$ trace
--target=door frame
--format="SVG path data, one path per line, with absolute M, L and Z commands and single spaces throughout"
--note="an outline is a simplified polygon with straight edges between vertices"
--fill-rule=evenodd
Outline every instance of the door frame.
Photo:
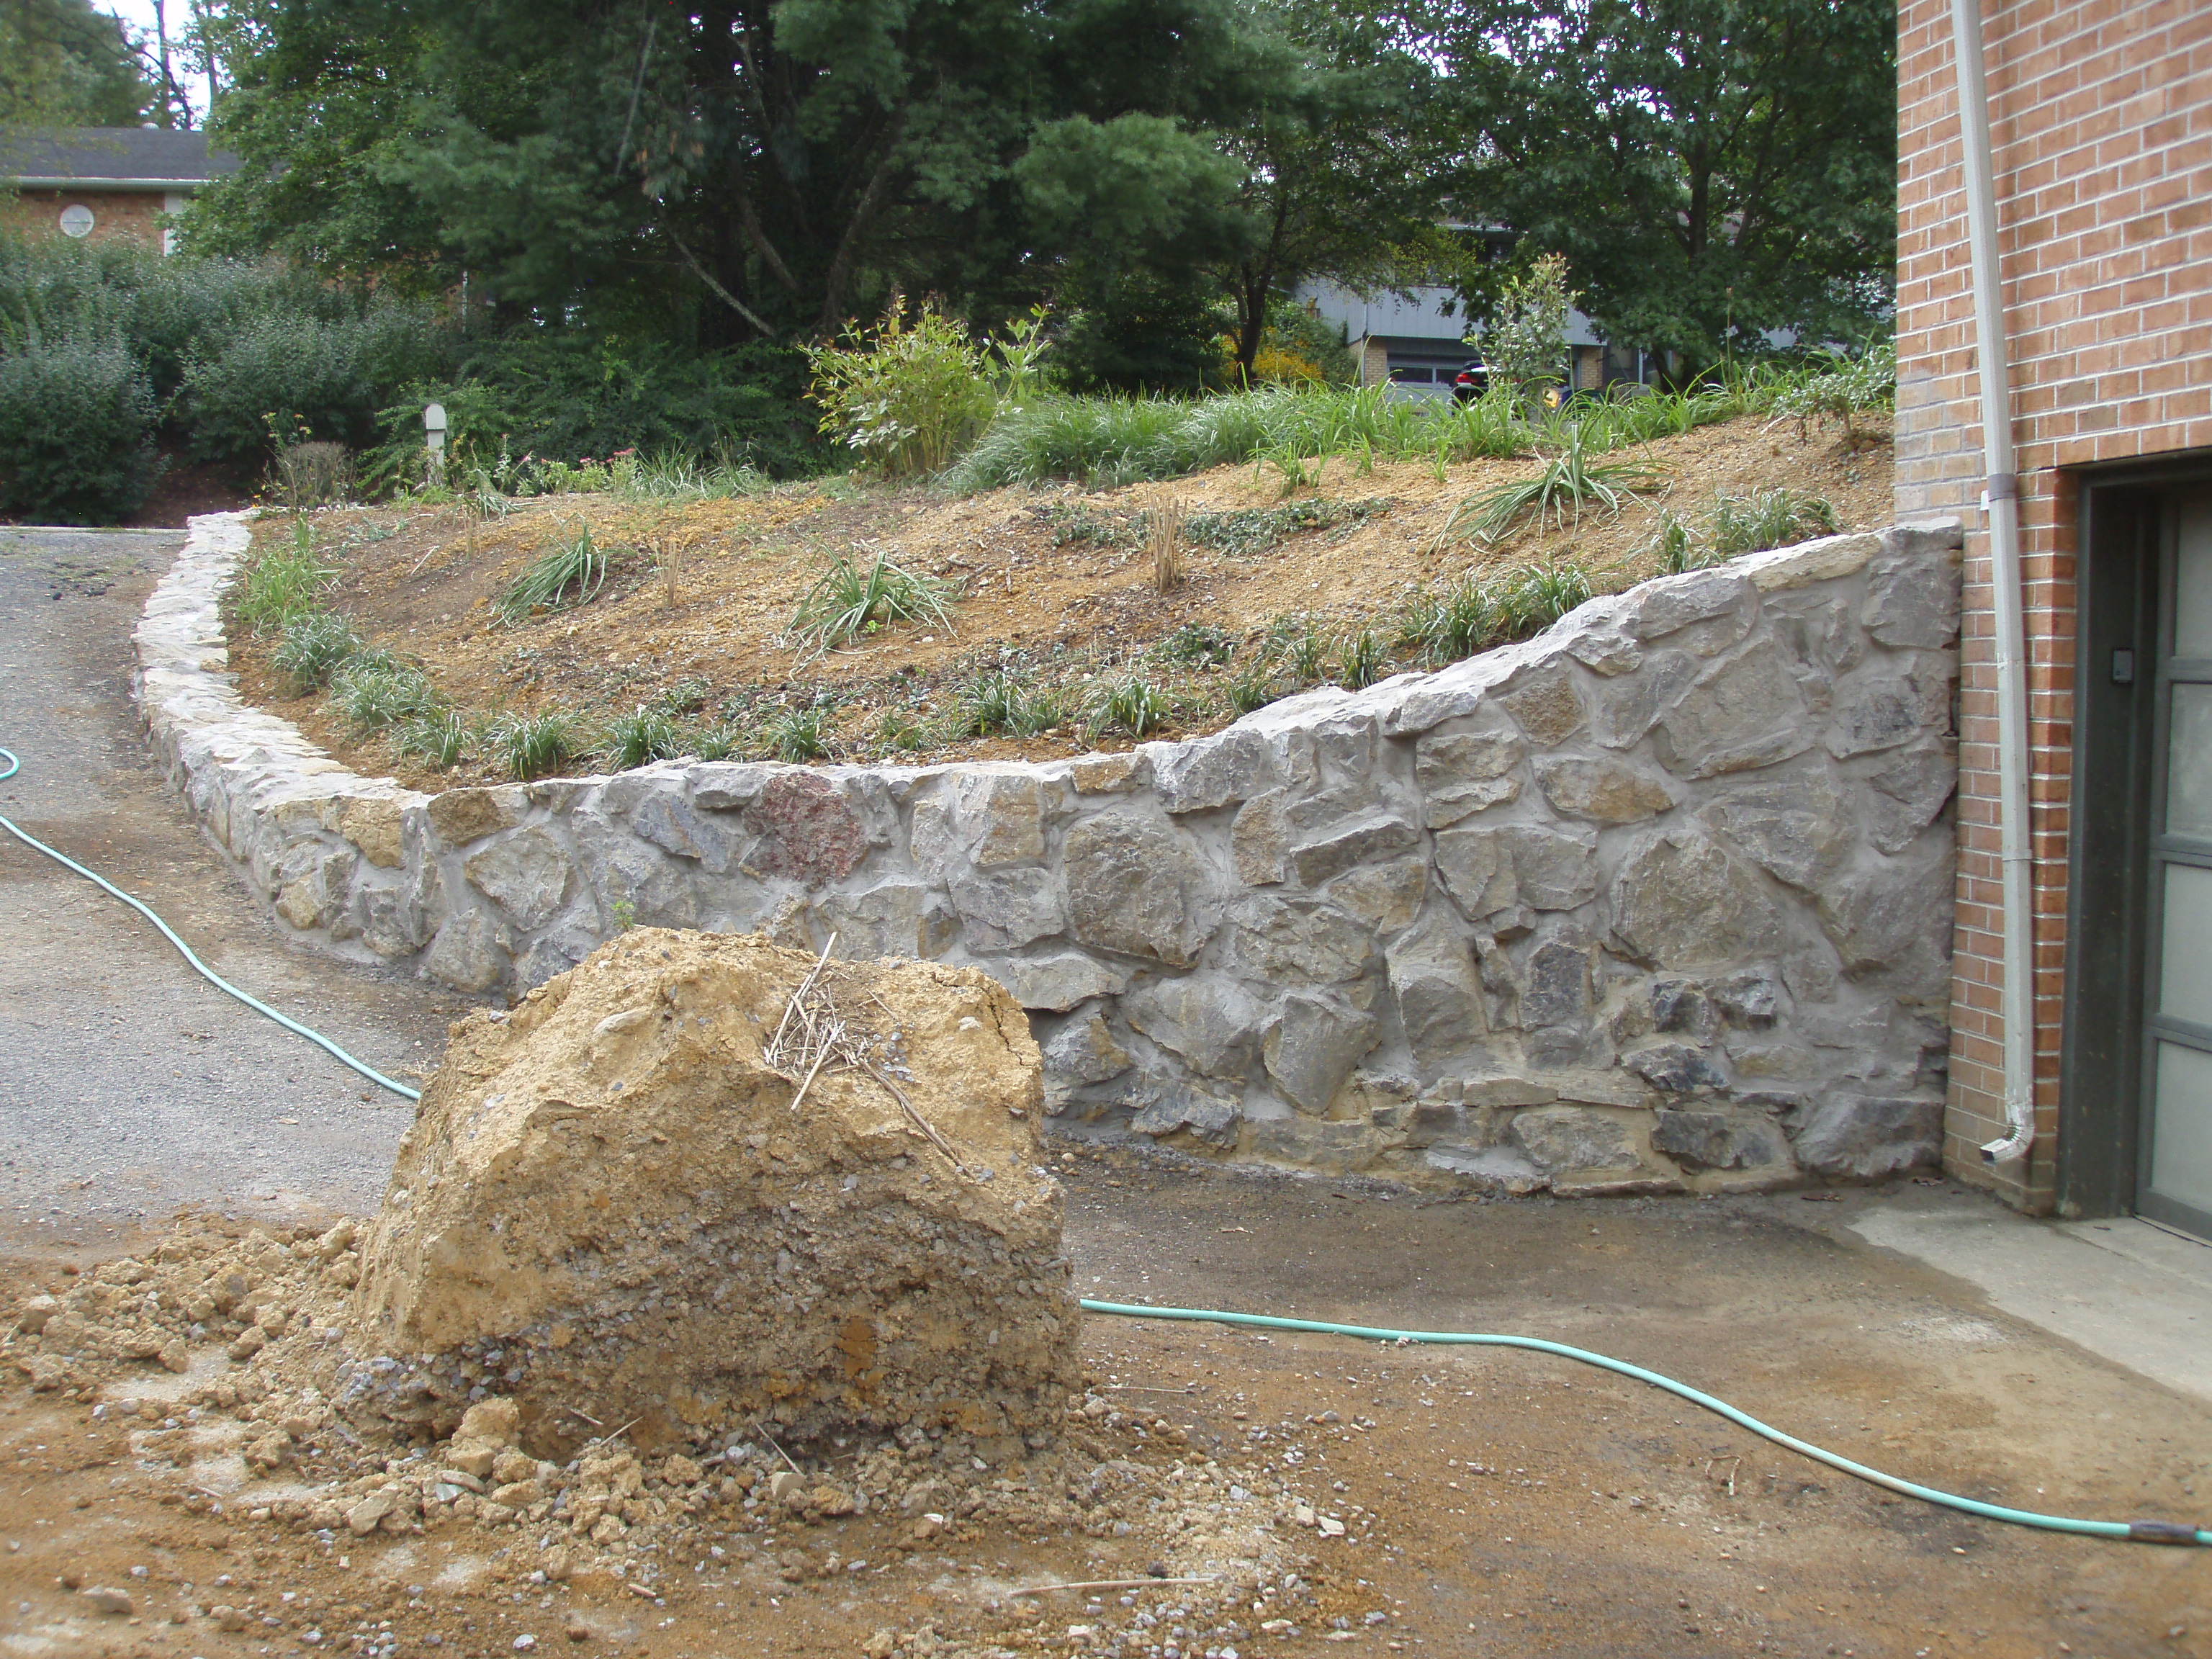
M 2166 600 L 2161 524 L 2166 498 L 2180 491 L 2212 491 L 2212 449 L 2077 471 L 2075 645 L 2065 949 L 2055 1200 L 2062 1216 L 2098 1217 L 2133 1213 L 2147 1182 L 2147 1005 L 2155 929 L 2148 912 L 2149 847 L 2159 779 L 2157 677 Z M 2113 652 L 2133 651 L 2133 682 L 2113 682 Z

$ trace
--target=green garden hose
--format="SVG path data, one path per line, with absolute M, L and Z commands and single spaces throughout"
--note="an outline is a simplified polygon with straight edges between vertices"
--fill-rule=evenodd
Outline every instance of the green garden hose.
M 1218 1310 L 1139 1305 L 1084 1299 L 1079 1304 L 1087 1313 L 1124 1317 L 1194 1322 L 1345 1336 L 1388 1343 L 1508 1347 L 1549 1354 L 1607 1370 L 1659 1388 L 1817 1462 L 1908 1497 L 1990 1520 L 2063 1533 L 2138 1542 L 2212 1547 L 2212 1529 L 2161 1521 L 2105 1522 L 2052 1516 L 1987 1504 L 1946 1492 L 1875 1470 L 1787 1434 L 1715 1397 L 1663 1375 L 1597 1352 L 1534 1338 L 1497 1334 L 1405 1331 Z
M 1775 1429 L 1726 1402 L 1662 1374 L 1600 1353 L 1540 1339 L 1498 1334 L 1403 1331 L 1228 1311 L 1119 1304 L 1085 1298 L 1079 1304 L 1087 1313 L 1113 1316 L 1202 1322 L 1336 1335 L 1389 1343 L 1506 1347 L 1550 1354 L 1615 1373 L 1661 1389 L 1817 1462 L 1915 1499 L 2002 1522 L 2086 1536 L 2160 1544 L 2212 1547 L 2212 1529 L 2160 1521 L 2106 1522 L 2038 1514 L 1954 1495 L 1873 1469 Z M 318 1046 L 376 1085 L 410 1101 L 420 1100 L 420 1092 L 386 1078 L 315 1030 L 276 1011 L 214 973 L 151 908 L 85 866 L 28 835 L 3 815 L 0 826 L 25 844 L 90 881 L 145 916 L 202 976 L 224 993 Z M 0 747 L 1 781 L 15 775 L 21 765 L 14 752 Z
M 419 1091 L 386 1077 L 319 1033 L 272 1008 L 213 972 L 153 909 L 82 865 L 32 836 L 4 816 L 0 816 L 0 827 L 28 847 L 53 860 L 134 908 L 149 920 L 202 976 L 222 992 L 316 1045 L 374 1085 L 409 1101 L 420 1100 Z M 4 758 L 6 769 L 0 771 L 0 782 L 15 776 L 21 764 L 14 752 L 0 747 L 0 758 Z

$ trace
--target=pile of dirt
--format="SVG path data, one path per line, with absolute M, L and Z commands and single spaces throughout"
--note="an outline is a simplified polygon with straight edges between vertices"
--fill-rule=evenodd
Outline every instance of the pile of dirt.
M 1781 488 L 1826 503 L 1838 530 L 1878 527 L 1892 516 L 1893 455 L 1881 421 L 1865 423 L 1850 441 L 1746 417 L 1654 442 L 1635 452 L 1662 480 L 1616 515 L 1591 510 L 1564 524 L 1533 526 L 1493 548 L 1438 538 L 1461 501 L 1539 470 L 1530 459 L 1452 465 L 1328 461 L 1316 484 L 1285 497 L 1278 475 L 1249 465 L 1224 466 L 1171 483 L 1090 491 L 1071 483 L 950 498 L 926 488 L 794 483 L 746 498 L 658 504 L 594 495 L 529 501 L 483 523 L 460 507 L 376 507 L 315 515 L 319 553 L 340 572 L 328 602 L 382 647 L 422 664 L 441 694 L 469 719 L 561 710 L 591 727 L 645 706 L 668 709 L 690 745 L 716 737 L 732 757 L 767 754 L 779 719 L 811 711 L 830 757 L 1008 758 L 1127 746 L 1126 732 L 1084 730 L 1081 705 L 1100 680 L 1135 667 L 1170 705 L 1153 736 L 1196 736 L 1236 718 L 1228 689 L 1282 618 L 1311 618 L 1324 632 L 1374 629 L 1387 646 L 1410 589 L 1468 574 L 1574 561 L 1607 588 L 1656 574 L 1660 514 L 1669 512 L 1705 538 L 1717 503 Z M 786 636 L 799 599 L 840 555 L 867 562 L 878 549 L 913 572 L 960 584 L 951 625 L 892 623 L 822 658 Z M 383 732 L 358 730 L 327 697 L 295 696 L 270 661 L 276 640 L 233 628 L 231 663 L 249 700 L 279 711 L 351 767 L 430 790 L 505 775 L 488 747 L 441 772 Z M 614 556 L 611 578 L 591 604 L 502 623 L 497 599 L 541 553 L 571 540 L 582 527 Z M 1002 668 L 1062 705 L 1060 723 L 1027 737 L 952 732 L 963 688 Z M 1143 511 L 1170 498 L 1189 514 L 1185 580 L 1170 592 L 1155 592 L 1138 524 Z M 256 544 L 290 544 L 293 522 L 275 514 L 256 523 Z
M 753 1567 L 794 1586 L 866 1567 L 858 1551 L 928 1558 L 998 1535 L 1084 1534 L 1150 1563 L 1142 1577 L 1232 1641 L 1254 1628 L 1255 1595 L 1280 1634 L 1317 1613 L 1309 1540 L 1341 1528 L 1259 1453 L 1233 1461 L 1193 1449 L 1186 1430 L 1137 1408 L 1090 1374 L 1050 1400 L 1051 1430 L 1013 1462 L 986 1464 L 975 1437 L 942 1426 L 833 1437 L 811 1448 L 753 1425 L 726 1432 L 681 1427 L 672 1443 L 623 1424 L 551 1458 L 532 1455 L 522 1401 L 478 1389 L 447 1438 L 361 1407 L 348 1388 L 347 1331 L 365 1237 L 352 1219 L 323 1229 L 272 1229 L 191 1217 L 139 1255 L 107 1263 L 59 1291 L 12 1298 L 0 1355 L 40 1393 L 90 1407 L 88 1428 L 122 1430 L 131 1461 L 179 1514 L 276 1540 L 289 1534 L 323 1553 L 380 1541 L 480 1540 L 518 1580 L 657 1604 L 684 1563 Z M 927 1620 L 879 1629 L 866 1652 L 981 1659 L 1008 1651 Z M 251 1604 L 222 1577 L 179 1619 L 234 1636 L 260 1630 L 294 1609 Z M 93 1586 L 94 1611 L 131 1610 L 129 1592 Z M 1038 1608 L 993 1601 L 986 1610 L 1017 1628 Z M 434 1618 L 416 1589 L 402 1616 L 428 1628 Z
M 364 1242 L 348 1343 L 358 1358 L 341 1391 L 353 1410 L 447 1432 L 486 1389 L 517 1403 L 524 1442 L 561 1455 L 616 1423 L 649 1445 L 757 1422 L 802 1443 L 850 1431 L 957 1433 L 994 1463 L 1047 1443 L 1074 1378 L 1077 1312 L 1061 1249 L 1061 1189 L 1041 1162 L 1041 1060 L 1021 1009 L 980 970 L 923 963 L 823 962 L 756 937 L 639 929 L 621 936 L 506 1012 L 481 1012 L 459 1024 L 400 1148 L 386 1201 Z

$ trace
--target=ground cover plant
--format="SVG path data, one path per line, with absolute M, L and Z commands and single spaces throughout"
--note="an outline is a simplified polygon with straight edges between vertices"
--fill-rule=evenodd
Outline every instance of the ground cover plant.
M 533 469 L 541 494 L 425 501 L 264 518 L 233 603 L 236 659 L 247 687 L 357 765 L 424 787 L 641 764 L 654 759 L 922 760 L 1054 754 L 1206 732 L 1292 692 L 1437 666 L 1543 628 L 1590 595 L 1729 556 L 1739 546 L 1887 521 L 1888 453 L 1752 413 L 1662 434 L 1596 458 L 1649 466 L 1654 482 L 1611 511 L 1549 514 L 1490 546 L 1441 535 L 1464 501 L 1540 477 L 1571 422 L 1529 420 L 1532 455 L 1436 464 L 1429 456 L 1328 465 L 1326 481 L 1282 496 L 1278 471 L 1246 459 L 1180 479 L 1182 580 L 1161 592 L 1146 528 L 1169 486 L 1147 483 L 1090 490 L 1067 482 L 955 495 L 929 483 L 831 478 L 698 492 L 682 477 L 657 496 L 621 461 L 564 474 Z M 500 610 L 520 580 L 577 545 L 581 531 L 607 562 L 591 599 Z M 389 664 L 334 688 L 355 656 L 380 650 Z M 254 628 L 242 610 L 254 594 L 270 615 L 304 614 Z M 1706 400 L 1750 401 L 1758 387 L 1749 377 Z M 680 547 L 680 578 L 672 592 L 665 573 Z

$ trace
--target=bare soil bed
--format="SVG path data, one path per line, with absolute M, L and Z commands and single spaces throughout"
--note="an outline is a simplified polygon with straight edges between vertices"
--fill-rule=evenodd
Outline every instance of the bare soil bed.
M 241 1454 L 303 1413 L 299 1400 L 246 1399 L 255 1367 L 194 1344 L 184 1374 L 149 1359 L 88 1367 L 38 1392 L 15 1363 L 0 1365 L 0 1463 L 9 1498 L 0 1528 L 0 1651 L 77 1656 L 393 1655 L 394 1659 L 491 1659 L 524 1651 L 652 1656 L 1054 1656 L 1266 1659 L 1317 1653 L 1988 1659 L 2212 1655 L 2212 1589 L 2203 1553 L 2098 1542 L 1990 1525 L 1845 1480 L 1628 1381 L 1523 1353 L 1386 1347 L 1334 1338 L 1094 1317 L 1082 1329 L 1083 1403 L 1063 1442 L 1085 1502 L 1045 1482 L 1060 1456 L 995 1465 L 855 1446 L 805 1455 L 809 1487 L 896 1481 L 864 1515 L 745 1504 L 650 1447 L 594 1448 L 597 1479 L 639 1477 L 641 1519 L 609 1546 L 429 1504 L 421 1529 L 311 1525 L 302 1489 L 334 1481 L 401 1485 L 428 1457 L 382 1471 L 335 1433 L 302 1421 L 292 1462 L 252 1476 Z M 1863 1206 L 1985 1203 L 1944 1185 L 1856 1191 L 1832 1204 L 1796 1200 L 1428 1202 L 1364 1184 L 1196 1169 L 1166 1154 L 1055 1157 L 1069 1190 L 1069 1250 L 1085 1293 L 1401 1326 L 1522 1331 L 1608 1351 L 1711 1388 L 1766 1419 L 1881 1467 L 1991 1501 L 2097 1516 L 2194 1515 L 2211 1479 L 2206 1410 L 1988 1309 L 1943 1277 L 1856 1243 L 1842 1224 Z M 1158 1580 L 1199 1577 L 1237 1487 L 1291 1509 L 1265 1537 L 1278 1554 L 1236 1586 Z M 31 1293 L 70 1294 L 97 1276 L 93 1256 L 9 1261 L 6 1328 Z M 193 1247 L 240 1248 L 245 1226 L 188 1228 Z M 307 1267 L 319 1235 L 305 1224 L 275 1236 Z M 122 1243 L 158 1270 L 163 1233 Z
M 1826 501 L 1840 530 L 1878 526 L 1891 516 L 1892 459 L 1886 432 L 1863 427 L 1853 441 L 1745 418 L 1658 442 L 1633 456 L 1663 470 L 1664 483 L 1616 516 L 1586 511 L 1577 524 L 1523 531 L 1491 549 L 1438 544 L 1454 507 L 1470 495 L 1538 470 L 1529 459 L 1453 465 L 1440 480 L 1427 465 L 1328 463 L 1318 487 L 1284 497 L 1276 472 L 1228 466 L 1170 483 L 1087 492 L 1074 485 L 1003 489 L 964 498 L 836 481 L 778 486 L 750 497 L 659 503 L 580 494 L 524 501 L 504 516 L 480 520 L 459 507 L 362 507 L 315 515 L 318 549 L 342 570 L 329 602 L 375 643 L 422 665 L 445 699 L 476 717 L 565 710 L 589 726 L 651 704 L 696 729 L 736 732 L 732 756 L 763 753 L 758 736 L 781 710 L 819 708 L 830 759 L 1039 757 L 1127 744 L 1129 734 L 1085 730 L 1078 712 L 1098 678 L 1134 665 L 1170 698 L 1173 713 L 1147 736 L 1188 736 L 1218 728 L 1236 716 L 1224 687 L 1279 618 L 1310 617 L 1327 631 L 1371 626 L 1388 644 L 1395 613 L 1413 591 L 1477 572 L 1573 561 L 1602 592 L 1655 571 L 1651 538 L 1662 508 L 1699 526 L 1717 500 L 1782 487 Z M 785 639 L 796 604 L 836 557 L 878 550 L 913 572 L 961 583 L 951 627 L 894 623 L 849 647 L 817 656 Z M 274 641 L 234 627 L 233 660 L 248 698 L 285 714 L 353 767 L 432 789 L 499 775 L 483 751 L 442 773 L 399 752 L 387 733 L 357 730 L 321 695 L 295 698 L 270 665 Z M 592 603 L 501 623 L 495 602 L 540 552 L 583 526 L 618 556 L 607 586 Z M 1036 736 L 951 738 L 944 719 L 979 673 L 1002 668 L 1060 693 L 1067 718 Z M 1158 593 L 1136 530 L 1139 514 L 1168 498 L 1182 503 L 1194 529 L 1182 586 Z M 256 524 L 257 545 L 292 538 L 292 522 L 273 514 Z

